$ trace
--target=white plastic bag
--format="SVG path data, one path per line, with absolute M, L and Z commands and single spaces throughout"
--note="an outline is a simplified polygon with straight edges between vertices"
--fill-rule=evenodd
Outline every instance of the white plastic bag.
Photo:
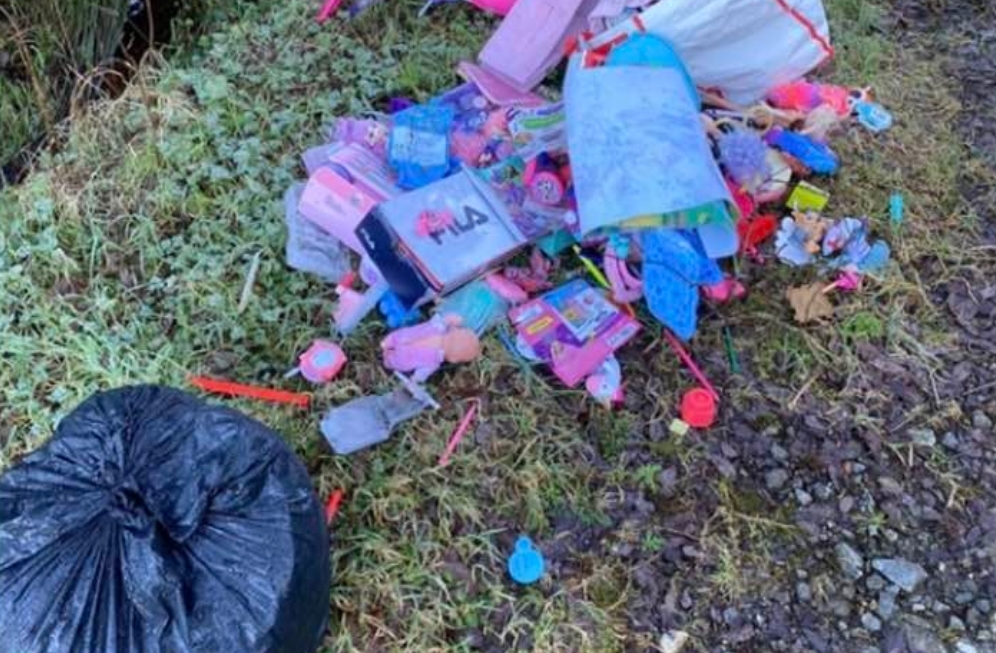
M 628 33 L 646 31 L 666 38 L 676 48 L 697 86 L 717 89 L 734 102 L 748 104 L 760 99 L 775 86 L 798 79 L 832 56 L 827 18 L 821 0 L 662 0 L 642 13 L 580 44 L 583 49 L 600 47 Z

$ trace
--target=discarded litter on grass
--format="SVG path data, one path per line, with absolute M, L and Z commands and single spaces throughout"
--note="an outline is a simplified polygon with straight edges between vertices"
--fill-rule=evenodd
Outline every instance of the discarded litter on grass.
M 595 400 L 608 408 L 621 402 L 626 360 L 615 355 L 643 327 L 662 332 L 713 403 L 720 396 L 684 346 L 698 331 L 700 298 L 718 306 L 742 298 L 750 289 L 735 260 L 742 255 L 762 264 L 772 236 L 776 258 L 795 266 L 814 265 L 831 279 L 788 291 L 800 323 L 831 316 L 830 292 L 859 290 L 863 278 L 880 272 L 889 260 L 889 246 L 871 236 L 866 220 L 828 217 L 829 195 L 819 187 L 818 176 L 835 174 L 842 164 L 830 142 L 833 135 L 859 124 L 873 134 L 888 128 L 892 119 L 867 88 L 835 86 L 803 78 L 833 55 L 825 13 L 819 0 L 801 0 L 791 12 L 778 5 L 718 1 L 620 2 L 521 0 L 505 3 L 474 2 L 505 17 L 476 60 L 457 67 L 467 81 L 421 104 L 396 103 L 396 114 L 339 118 L 329 141 L 304 153 L 309 178 L 287 223 L 296 240 L 294 265 L 328 278 L 339 271 L 339 246 L 355 253 L 367 291 L 353 289 L 357 275 L 336 279 L 339 302 L 334 314 L 339 343 L 379 305 L 391 331 L 381 344 L 385 367 L 402 375 L 410 400 L 441 367 L 469 361 L 480 355 L 480 338 L 503 321 L 515 325 L 515 355 L 540 363 L 569 388 L 582 385 Z M 339 453 L 355 450 L 335 421 L 359 416 L 372 427 L 362 446 L 384 439 L 399 422 L 417 412 L 393 410 L 390 395 L 355 400 L 325 416 L 322 429 Z M 321 230 L 328 257 L 296 255 L 307 250 L 297 216 Z M 567 72 L 561 96 L 541 82 L 566 59 Z M 655 324 L 641 324 L 632 305 L 643 299 Z M 703 405 L 694 425 L 707 426 L 715 416 Z M 529 268 L 509 263 L 531 249 Z M 580 273 L 604 288 L 573 277 Z

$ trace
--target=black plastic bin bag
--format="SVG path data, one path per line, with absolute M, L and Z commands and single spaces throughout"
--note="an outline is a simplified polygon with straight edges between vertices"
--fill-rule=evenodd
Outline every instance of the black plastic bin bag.
M 143 385 L 92 396 L 61 422 L 52 440 L 0 477 L 0 653 L 312 653 L 320 643 L 328 616 L 330 585 L 329 543 L 321 509 L 302 463 L 272 430 L 236 411 L 209 405 L 179 390 Z

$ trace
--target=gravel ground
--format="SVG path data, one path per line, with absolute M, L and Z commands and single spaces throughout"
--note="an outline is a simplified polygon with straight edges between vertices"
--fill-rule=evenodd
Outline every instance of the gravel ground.
M 996 255 L 985 263 L 951 271 L 924 269 L 923 282 L 948 332 L 956 334 L 958 347 L 936 352 L 932 367 L 904 363 L 875 345 L 858 345 L 859 370 L 820 379 L 837 392 L 827 398 L 740 376 L 721 380 L 728 392 L 741 393 L 737 410 L 722 427 L 668 448 L 686 463 L 660 469 L 653 491 L 628 490 L 613 509 L 613 524 L 583 528 L 566 518 L 548 551 L 560 576 L 571 576 L 570 568 L 556 567 L 559 558 L 600 545 L 631 567 L 630 580 L 636 587 L 627 609 L 633 628 L 661 634 L 658 650 L 751 651 L 891 653 L 996 653 L 996 451 L 993 422 L 996 417 Z M 962 85 L 959 129 L 966 145 L 996 172 L 996 129 L 991 108 L 996 91 L 996 19 L 988 8 L 964 0 L 937 7 L 920 0 L 895 4 L 887 20 L 891 37 L 925 46 L 949 58 L 946 68 Z M 966 175 L 960 192 L 981 217 L 981 248 L 996 244 L 996 211 L 991 184 Z M 627 541 L 624 533 L 650 521 L 667 534 L 654 554 Z M 632 449 L 623 453 L 632 469 L 658 461 L 652 442 L 649 449 Z M 657 428 L 657 439 L 665 441 L 664 428 Z M 864 428 L 872 420 L 883 428 Z

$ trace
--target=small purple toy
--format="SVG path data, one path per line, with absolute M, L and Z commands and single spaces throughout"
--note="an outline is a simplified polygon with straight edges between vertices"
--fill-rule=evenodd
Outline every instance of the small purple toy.
M 387 152 L 389 129 L 388 125 L 375 120 L 367 119 L 356 119 L 345 117 L 336 121 L 332 136 L 334 140 L 343 143 L 351 143 L 359 145 L 368 149 L 374 153 L 384 157 Z
M 753 131 L 742 129 L 724 133 L 719 139 L 718 144 L 720 161 L 729 176 L 737 185 L 744 186 L 749 192 L 753 192 L 762 185 L 771 176 L 767 158 L 768 147 L 758 134 Z

